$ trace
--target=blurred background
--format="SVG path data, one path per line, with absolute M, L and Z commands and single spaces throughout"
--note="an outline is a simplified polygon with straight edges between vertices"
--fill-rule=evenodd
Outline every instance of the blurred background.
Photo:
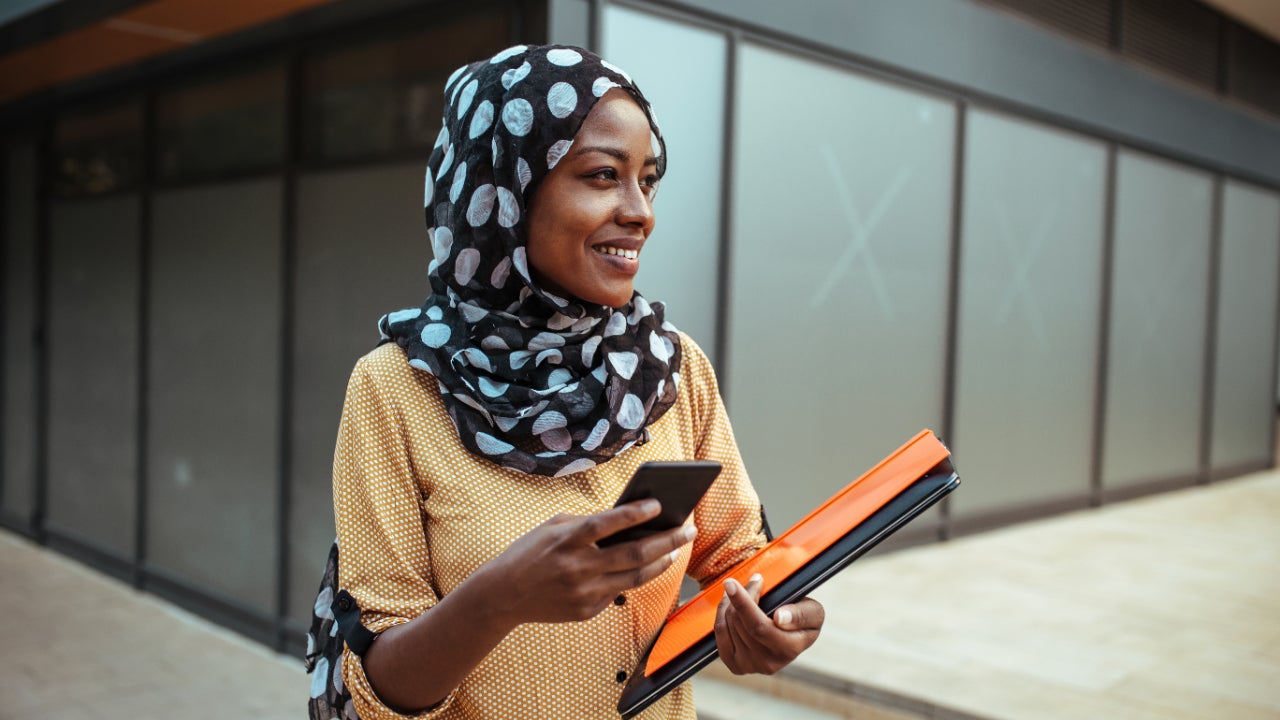
M 925 426 L 949 443 L 965 487 L 893 539 L 893 546 L 916 545 L 1271 468 L 1275 454 L 1280 303 L 1280 4 L 1266 0 L 522 0 L 471 2 L 385 0 L 24 0 L 0 5 L 0 207 L 3 213 L 3 418 L 0 517 L 5 527 L 279 650 L 298 653 L 333 530 L 329 465 L 346 378 L 356 358 L 374 346 L 378 315 L 423 301 L 430 255 L 420 202 L 426 157 L 438 131 L 443 81 L 456 66 L 524 41 L 586 45 L 631 72 L 653 102 L 672 158 L 655 207 L 659 218 L 637 287 L 705 348 L 716 364 L 742 452 L 776 529 L 784 528 Z

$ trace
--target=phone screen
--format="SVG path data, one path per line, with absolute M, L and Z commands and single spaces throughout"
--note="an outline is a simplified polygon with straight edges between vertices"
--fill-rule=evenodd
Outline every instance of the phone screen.
M 631 502 L 648 498 L 656 498 L 661 503 L 661 511 L 658 516 L 638 525 L 626 528 L 596 542 L 601 547 L 632 541 L 673 528 L 681 526 L 721 471 L 720 463 L 712 461 L 680 461 L 675 462 L 647 462 L 641 465 L 615 503 L 615 507 Z

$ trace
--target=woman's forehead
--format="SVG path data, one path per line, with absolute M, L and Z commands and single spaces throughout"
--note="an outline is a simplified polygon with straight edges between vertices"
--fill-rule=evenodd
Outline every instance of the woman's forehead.
M 647 155 L 650 147 L 649 139 L 651 130 L 647 116 L 634 99 L 624 92 L 615 90 L 602 97 L 588 114 L 575 137 L 575 145 L 587 146 L 600 144 L 619 145 L 635 145 L 642 148 L 640 152 Z

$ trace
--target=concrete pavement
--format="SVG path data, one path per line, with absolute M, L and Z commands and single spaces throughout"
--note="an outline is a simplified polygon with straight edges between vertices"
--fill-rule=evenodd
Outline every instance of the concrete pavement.
M 765 718 L 895 720 L 934 718 L 942 720 L 1005 719 L 1244 720 L 1280 719 L 1280 470 L 1113 505 L 861 560 L 814 594 L 827 606 L 828 623 L 818 644 L 779 677 L 734 678 L 713 665 L 697 679 L 700 712 L 706 720 Z M 284 657 L 10 533 L 0 532 L 0 720 L 118 718 L 303 718 L 309 683 L 298 659 Z

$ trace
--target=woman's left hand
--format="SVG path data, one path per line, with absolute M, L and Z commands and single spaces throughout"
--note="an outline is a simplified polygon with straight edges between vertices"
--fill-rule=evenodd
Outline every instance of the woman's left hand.
M 725 596 L 718 607 L 714 630 L 719 656 L 733 674 L 759 673 L 772 674 L 780 670 L 816 641 L 825 618 L 825 610 L 816 600 L 805 598 L 796 603 L 779 607 L 771 619 L 758 606 L 762 577 L 754 574 L 745 587 L 731 578 L 724 581 Z

